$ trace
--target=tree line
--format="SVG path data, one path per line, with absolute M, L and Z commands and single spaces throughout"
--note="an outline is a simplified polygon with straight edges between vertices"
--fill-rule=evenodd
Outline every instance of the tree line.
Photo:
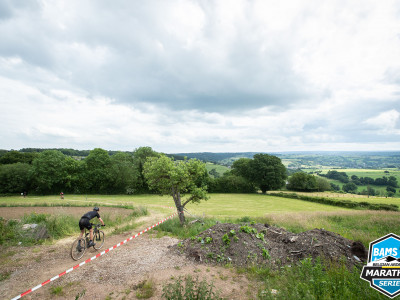
M 149 180 L 145 174 L 144 166 L 147 161 L 164 155 L 155 151 L 150 147 L 141 147 L 131 152 L 112 152 L 99 148 L 93 149 L 84 157 L 78 157 L 74 151 L 66 154 L 59 150 L 30 151 L 26 152 L 16 151 L 9 151 L 1 154 L 0 161 L 0 194 L 12 194 L 24 192 L 38 194 L 58 194 L 62 192 L 66 193 L 83 194 L 87 193 L 92 194 L 98 193 L 105 194 L 138 194 L 159 192 L 159 189 L 151 188 L 148 184 Z M 260 190 L 264 192 L 284 187 L 287 176 L 286 168 L 278 157 L 266 154 L 255 154 L 253 158 L 242 158 L 235 161 L 230 171 L 215 179 L 207 173 L 198 179 L 197 186 L 207 187 L 208 192 L 235 193 L 251 193 Z M 180 161 L 186 161 L 184 157 L 178 155 L 170 156 L 175 165 Z

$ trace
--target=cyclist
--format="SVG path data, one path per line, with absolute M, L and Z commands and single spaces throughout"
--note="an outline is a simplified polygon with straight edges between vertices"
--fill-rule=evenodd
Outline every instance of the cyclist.
M 79 222 L 79 226 L 81 231 L 80 236 L 80 238 L 82 238 L 84 233 L 84 229 L 86 228 L 89 230 L 90 234 L 90 240 L 88 246 L 89 247 L 96 245 L 93 241 L 93 230 L 92 225 L 90 222 L 90 220 L 96 217 L 99 219 L 102 224 L 102 226 L 106 226 L 105 225 L 99 214 L 99 208 L 94 206 L 93 210 L 88 212 L 82 216 Z

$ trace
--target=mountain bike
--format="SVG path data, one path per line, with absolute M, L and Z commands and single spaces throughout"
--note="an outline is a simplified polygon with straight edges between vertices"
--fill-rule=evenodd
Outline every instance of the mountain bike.
M 71 249 L 71 256 L 74 260 L 78 260 L 83 256 L 85 252 L 88 247 L 86 246 L 89 244 L 90 236 L 90 232 L 85 227 L 85 233 L 84 237 L 76 239 L 73 243 Z M 92 224 L 93 228 L 93 242 L 96 244 L 92 247 L 97 250 L 101 249 L 104 244 L 105 239 L 105 235 L 103 231 L 99 230 L 101 225 L 99 224 Z

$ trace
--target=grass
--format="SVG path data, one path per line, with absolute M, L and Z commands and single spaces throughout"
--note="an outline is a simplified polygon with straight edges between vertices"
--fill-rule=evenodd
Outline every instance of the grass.
M 257 217 L 271 213 L 300 211 L 304 212 L 315 211 L 334 211 L 343 209 L 335 207 L 291 199 L 287 199 L 257 194 L 210 194 L 210 199 L 199 204 L 188 204 L 186 207 L 191 214 L 200 216 L 204 215 L 221 218 L 234 218 L 246 215 L 257 216 Z M 67 195 L 63 203 L 78 206 L 108 205 L 111 206 L 142 206 L 150 208 L 166 214 L 172 212 L 168 207 L 174 207 L 172 197 L 153 195 L 91 195 L 87 197 L 84 195 Z M 16 206 L 17 205 L 52 205 L 61 204 L 61 200 L 54 196 L 28 197 L 26 198 L 16 197 L 4 197 L 0 198 L 0 205 Z
M 337 299 L 387 299 L 387 297 L 375 290 L 369 287 L 369 283 L 360 279 L 361 270 L 355 268 L 351 270 L 347 269 L 344 263 L 332 264 L 322 264 L 321 259 L 314 262 L 309 259 L 304 259 L 300 264 L 290 267 L 286 267 L 273 271 L 264 267 L 252 269 L 255 275 L 265 283 L 263 287 L 258 294 L 260 300 L 275 299 Z
M 272 214 L 265 218 L 258 219 L 257 222 L 265 222 L 272 225 L 283 227 L 290 231 L 297 233 L 302 232 L 316 228 L 320 228 L 337 233 L 346 238 L 353 240 L 360 240 L 367 248 L 369 243 L 391 232 L 395 233 L 400 232 L 400 212 L 374 211 L 358 211 L 350 210 L 341 212 L 316 212 L 307 214 L 297 213 Z
M 140 283 L 135 287 L 136 291 L 136 298 L 139 299 L 147 299 L 153 297 L 155 290 L 155 288 L 153 280 L 149 279 L 150 280 L 146 280 Z M 125 292 L 128 294 L 130 293 Z
M 206 300 L 223 299 L 219 297 L 220 291 L 216 290 L 213 283 L 208 283 L 206 279 L 200 280 L 197 276 L 194 280 L 189 274 L 183 278 L 181 276 L 172 283 L 169 283 L 163 286 L 163 293 L 162 295 L 163 299 L 172 300 L 182 299 L 189 300 Z
M 15 220 L 11 220 L 7 221 L 0 217 L 0 245 L 10 246 L 19 244 L 20 243 L 25 246 L 45 243 L 48 240 L 42 239 L 38 239 L 36 236 L 35 230 L 31 229 L 25 230 L 21 229 L 23 224 L 37 224 L 37 228 L 45 228 L 51 240 L 55 240 L 63 238 L 67 236 L 76 235 L 79 233 L 78 223 L 81 216 L 75 216 L 60 214 L 51 215 L 49 214 L 40 214 L 33 213 L 24 216 L 21 221 Z M 118 216 L 115 218 L 111 218 L 109 214 L 105 213 L 101 215 L 103 220 L 109 227 L 116 227 L 123 224 L 122 229 L 125 231 L 134 228 L 135 224 L 130 224 L 126 225 L 126 223 L 131 221 L 133 218 L 143 214 L 147 214 L 147 209 L 139 209 L 137 210 L 133 210 L 132 213 L 124 217 Z M 118 233 L 118 230 L 113 233 Z

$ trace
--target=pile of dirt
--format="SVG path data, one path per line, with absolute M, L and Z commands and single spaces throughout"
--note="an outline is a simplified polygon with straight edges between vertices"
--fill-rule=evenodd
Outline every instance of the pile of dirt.
M 356 265 L 363 264 L 367 259 L 367 251 L 361 242 L 354 242 L 335 233 L 327 231 L 323 229 L 315 229 L 297 234 L 285 230 L 285 229 L 262 224 L 232 224 L 226 223 L 216 225 L 194 237 L 182 241 L 174 247 L 174 251 L 177 251 L 193 260 L 204 263 L 231 263 L 237 266 L 244 266 L 252 264 L 270 264 L 272 267 L 292 264 L 300 260 L 310 257 L 314 259 L 320 257 L 332 261 L 340 261 L 345 260 L 346 265 L 350 267 Z

